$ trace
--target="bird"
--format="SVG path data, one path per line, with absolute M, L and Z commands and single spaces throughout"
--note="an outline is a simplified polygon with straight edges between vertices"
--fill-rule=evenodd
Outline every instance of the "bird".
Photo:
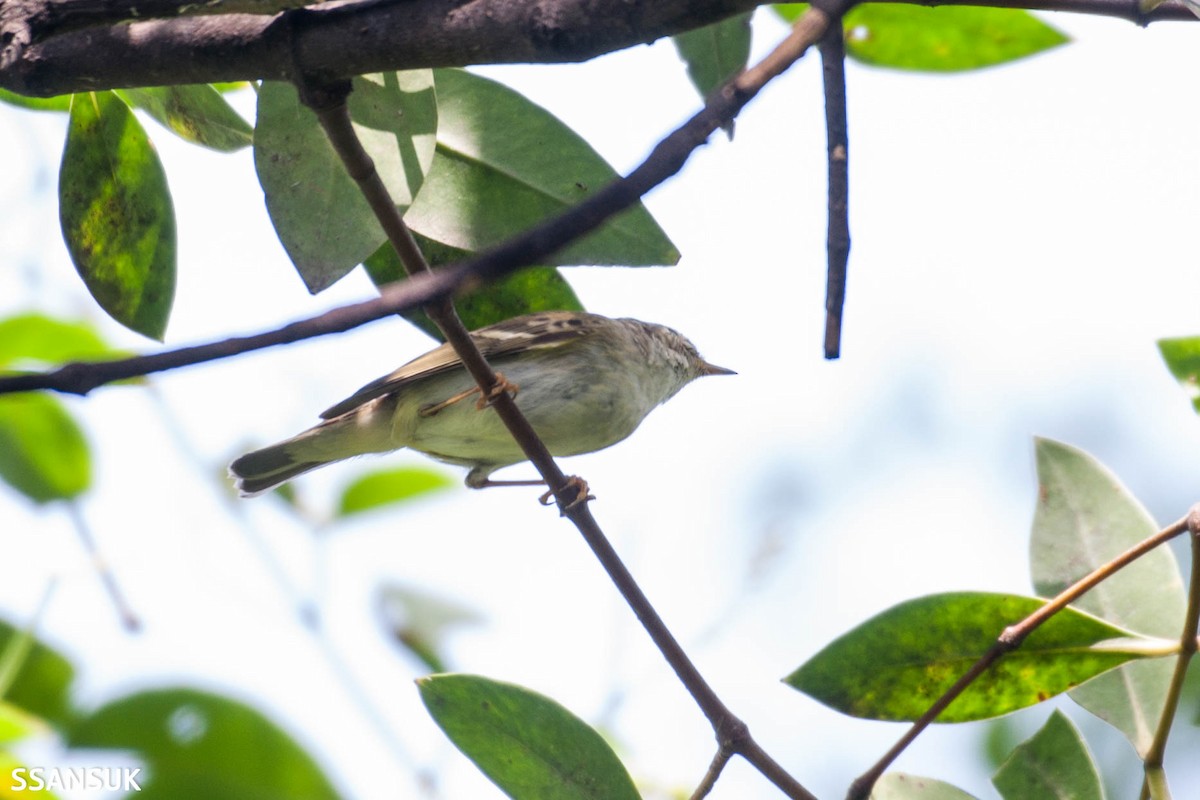
M 688 339 L 669 327 L 628 318 L 612 318 L 580 311 L 546 311 L 515 317 L 470 332 L 470 337 L 499 375 L 494 392 L 508 391 L 553 456 L 569 456 L 602 450 L 629 437 L 651 411 L 698 377 L 735 374 L 732 370 L 707 363 Z M 257 496 L 311 470 L 360 455 L 409 448 L 446 463 L 469 467 L 465 482 L 469 488 L 533 483 L 529 481 L 494 481 L 489 477 L 497 470 L 526 460 L 526 456 L 490 404 L 494 396 L 484 396 L 450 345 L 445 343 L 372 382 L 320 414 L 321 423 L 291 438 L 242 455 L 228 466 L 241 496 Z

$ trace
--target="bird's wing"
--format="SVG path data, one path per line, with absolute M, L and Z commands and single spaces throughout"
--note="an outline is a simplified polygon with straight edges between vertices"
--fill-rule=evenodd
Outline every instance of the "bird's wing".
M 549 311 L 513 318 L 471 332 L 471 336 L 484 357 L 492 362 L 527 351 L 554 348 L 591 334 L 603 318 L 579 312 Z M 365 385 L 352 395 L 321 413 L 321 419 L 331 419 L 351 411 L 369 401 L 397 390 L 415 381 L 459 368 L 462 362 L 449 343 L 442 345 L 405 364 L 393 372 Z

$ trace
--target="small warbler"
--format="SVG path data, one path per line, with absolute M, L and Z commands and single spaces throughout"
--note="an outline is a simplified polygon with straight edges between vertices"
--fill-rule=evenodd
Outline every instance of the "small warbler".
M 555 457 L 599 451 L 628 437 L 651 411 L 699 376 L 734 374 L 704 361 L 688 338 L 667 327 L 631 319 L 610 319 L 596 314 L 558 311 L 537 313 L 514 318 L 473 331 L 470 336 L 501 377 L 496 390 L 514 393 L 515 402 Z M 366 386 L 321 414 L 322 423 L 292 438 L 239 457 L 229 467 L 243 496 L 254 496 L 310 470 L 357 455 L 409 448 L 449 463 L 471 467 L 465 483 L 474 489 L 503 483 L 488 479 L 493 471 L 527 459 L 486 398 L 463 402 L 480 391 L 452 348 L 445 343 Z

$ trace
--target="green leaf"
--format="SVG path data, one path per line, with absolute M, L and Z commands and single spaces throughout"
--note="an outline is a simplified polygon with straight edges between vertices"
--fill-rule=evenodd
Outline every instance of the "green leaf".
M 74 95 L 59 180 L 60 216 L 63 235 L 76 268 L 96 302 L 117 321 L 142 335 L 161 340 L 169 317 L 175 289 L 175 224 L 172 202 L 162 165 L 140 124 L 124 102 L 108 91 Z
M 438 145 L 434 161 L 421 192 L 405 218 L 413 230 L 430 239 L 467 251 L 477 253 L 575 204 L 617 177 L 615 171 L 580 137 L 545 110 L 503 85 L 458 69 L 435 69 L 439 107 Z M 677 262 L 679 253 L 641 203 L 609 220 L 602 228 L 554 253 L 549 265 L 665 265 Z
M 1031 569 L 1036 593 L 1051 597 L 1128 548 L 1154 534 L 1159 526 L 1112 473 L 1085 452 L 1061 443 L 1039 438 L 1036 442 L 1039 490 L 1031 541 Z M 1177 561 L 1165 546 L 1150 553 L 1099 584 L 1075 603 L 1080 608 L 1137 633 L 1167 638 L 1180 636 L 1187 602 Z M 1073 699 L 1123 732 L 1142 755 L 1151 744 L 1155 723 L 1165 700 L 1172 670 L 1172 664 L 1166 660 L 1132 665 L 1072 692 Z
M 1160 339 L 1157 343 L 1166 365 L 1191 399 L 1195 410 L 1200 414 L 1200 337 Z
M 47 732 L 47 725 L 38 718 L 30 714 L 12 703 L 0 700 L 0 746 L 5 746 L 37 734 L 41 734 Z M 9 774 L 0 772 L 0 776 Z
M 75 360 L 94 360 L 122 356 L 127 354 L 106 344 L 94 327 L 87 322 L 62 320 L 35 313 L 28 313 L 0 319 L 0 370 L 31 362 L 40 365 L 56 365 Z
M 233 152 L 253 144 L 253 128 L 237 113 L 214 87 L 205 84 L 171 86 L 118 90 L 117 94 L 134 106 L 142 109 L 166 128 L 185 140 L 222 152 Z
M 1066 36 L 1025 11 L 1010 9 L 948 6 L 933 8 L 872 3 L 854 8 L 844 19 L 847 55 L 870 65 L 917 71 L 944 72 L 971 70 L 1011 62 L 1058 46 L 1068 41 Z
M 1042 600 L 1012 595 L 964 592 L 934 595 L 907 601 L 879 614 L 830 644 L 785 679 L 788 684 L 831 707 L 852 716 L 883 720 L 915 720 L 982 656 L 1006 627 L 1027 617 L 1044 604 Z M 1161 643 L 1134 638 L 1126 631 L 1070 607 L 1042 624 L 1018 650 L 1003 657 L 981 676 L 938 717 L 939 722 L 961 722 L 998 716 L 1042 701 L 1132 659 L 1164 654 Z
M 61 95 L 44 98 L 38 97 L 28 97 L 0 88 L 0 101 L 11 105 L 31 110 L 67 112 L 70 108 L 72 95 Z
M 843 19 L 847 55 L 864 63 L 887 68 L 935 72 L 965 71 L 1006 63 L 1056 47 L 1069 41 L 1068 37 L 1027 12 L 1016 9 L 944 6 L 934 8 L 869 3 L 854 7 Z M 772 6 L 786 22 L 794 22 L 809 5 L 805 3 L 783 3 Z
M 33 636 L 31 645 L 20 644 L 28 633 L 0 621 L 0 652 L 8 653 L 10 647 L 20 647 L 23 651 L 12 675 L 5 675 L 4 690 L 0 696 L 6 704 L 10 704 L 31 715 L 57 726 L 67 725 L 74 715 L 69 698 L 70 686 L 73 680 L 73 667 L 63 656 Z
M 583 307 L 570 285 L 555 267 L 528 267 L 455 297 L 454 304 L 461 319 L 470 331 L 513 317 L 545 310 L 567 310 L 582 311 Z M 387 242 L 363 263 L 373 281 L 379 286 L 401 279 L 404 273 L 394 248 Z M 413 234 L 428 262 L 433 266 L 461 261 L 471 254 Z M 405 318 L 439 341 L 443 339 L 441 332 L 422 310 L 404 312 Z
M 264 82 L 258 94 L 258 114 L 254 145 L 255 164 L 274 228 L 310 292 L 317 293 L 337 281 L 374 252 L 386 238 L 374 214 L 326 137 L 314 112 L 302 105 L 294 88 L 288 83 Z M 354 129 L 401 212 L 413 202 L 433 159 L 438 112 L 431 73 L 427 69 L 356 77 L 348 103 Z
M 24 393 L 0 396 L 0 478 L 36 503 L 70 499 L 84 492 L 90 486 L 91 470 L 90 454 L 84 435 L 59 401 L 45 394 Z
M 1040 730 L 1031 738 L 1017 747 L 991 779 L 1004 800 L 1027 800 L 1031 798 L 1060 798 L 1064 800 L 1103 800 L 1104 796 L 1100 777 L 1086 744 L 1071 721 L 1059 711 L 1054 711 Z
M 626 800 L 640 797 L 629 775 L 603 737 L 555 701 L 521 687 L 470 675 L 438 675 L 417 680 L 421 696 L 429 712 L 451 741 L 509 796 L 523 800 Z
M 443 672 L 447 669 L 441 654 L 447 634 L 454 629 L 479 622 L 482 617 L 473 610 L 427 593 L 392 584 L 381 590 L 379 605 L 385 626 L 398 643 L 415 656 L 433 672 Z
M 673 37 L 674 43 L 681 57 L 685 61 L 690 80 L 702 98 L 706 98 L 712 91 L 745 68 L 749 58 L 751 43 L 750 13 L 745 13 Z
M 933 779 L 896 772 L 889 772 L 878 780 L 872 790 L 869 800 L 973 800 L 971 795 L 949 784 Z
M 343 490 L 336 516 L 343 518 L 366 511 L 375 510 L 394 504 L 431 494 L 455 485 L 454 481 L 443 473 L 423 467 L 403 467 L 392 469 L 375 470 L 360 476 Z
M 137 797 L 146 800 L 192 800 L 268 798 L 275 800 L 319 800 L 340 797 L 311 757 L 293 739 L 257 711 L 234 700 L 188 688 L 169 688 L 135 694 L 112 702 L 83 719 L 69 731 L 68 742 L 72 748 L 104 748 L 136 751 L 147 763 Z

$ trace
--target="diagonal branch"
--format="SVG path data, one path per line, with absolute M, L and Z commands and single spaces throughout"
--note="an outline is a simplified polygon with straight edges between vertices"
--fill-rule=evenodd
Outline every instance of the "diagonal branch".
M 734 752 L 741 753 L 790 798 L 815 800 L 814 796 L 780 766 L 753 740 L 746 725 L 725 706 L 667 627 L 601 530 L 586 502 L 586 488 L 579 488 L 566 478 L 509 393 L 501 392 L 492 407 L 555 495 L 562 514 L 571 520 L 649 635 L 715 730 L 725 761 Z M 429 274 L 429 269 L 367 153 L 357 138 L 344 101 L 348 84 L 342 84 L 327 94 L 302 82 L 299 93 L 313 109 L 351 176 L 355 179 L 410 274 Z M 798 21 L 791 34 L 763 61 L 726 85 L 720 95 L 740 109 L 764 84 L 798 60 L 829 26 L 828 14 L 813 7 Z M 497 383 L 497 378 L 462 324 L 448 299 L 425 307 L 486 396 Z M 677 172 L 692 150 L 718 128 L 721 120 L 715 118 L 694 132 L 701 140 L 682 151 L 680 159 L 667 161 Z M 629 182 L 633 187 L 620 197 L 632 203 L 646 190 L 636 179 L 641 169 L 607 188 Z M 834 7 L 835 20 L 845 6 Z M 713 782 L 720 771 L 711 772 Z
M 1200 506 L 1196 506 L 1186 516 L 1123 552 L 1065 589 L 1026 618 L 1004 630 L 993 645 L 940 697 L 926 711 L 876 763 L 852 783 L 847 795 L 848 800 L 866 800 L 874 784 L 902 752 L 956 699 L 981 675 L 1003 656 L 1016 649 L 1040 626 L 1080 597 L 1121 569 L 1184 532 L 1191 532 L 1194 536 L 1200 528 Z

